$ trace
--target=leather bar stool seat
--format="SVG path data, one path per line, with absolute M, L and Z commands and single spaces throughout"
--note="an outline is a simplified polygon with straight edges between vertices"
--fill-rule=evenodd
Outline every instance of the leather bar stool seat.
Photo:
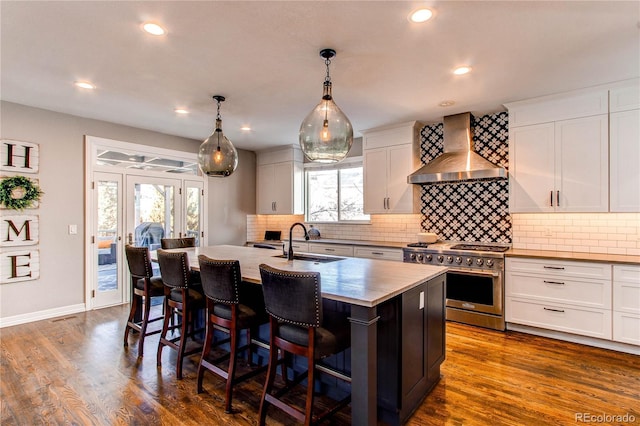
M 178 352 L 176 364 L 176 377 L 181 380 L 184 357 L 201 351 L 203 345 L 194 339 L 201 330 L 195 328 L 195 320 L 197 312 L 205 306 L 199 275 L 190 270 L 187 252 L 168 252 L 159 248 L 157 255 L 164 286 L 165 302 L 165 317 L 157 351 L 157 365 L 161 368 L 161 359 L 163 347 L 168 346 Z M 179 337 L 167 338 L 167 332 L 180 329 Z M 169 321 L 176 314 L 180 319 L 179 324 L 170 326 Z M 187 348 L 188 338 L 196 342 L 195 346 Z
M 236 376 L 237 355 L 243 351 L 247 351 L 247 358 L 251 366 L 252 349 L 256 347 L 252 340 L 252 335 L 257 335 L 258 327 L 268 322 L 268 317 L 264 308 L 264 302 L 260 285 L 242 281 L 239 260 L 220 260 L 212 259 L 204 255 L 199 255 L 199 260 L 201 280 L 207 304 L 206 315 L 207 321 L 205 342 L 198 370 L 197 390 L 198 394 L 203 391 L 202 383 L 205 370 L 211 371 L 226 381 L 225 388 L 225 412 L 232 412 L 232 394 L 234 385 L 248 379 L 265 370 L 267 366 L 253 369 L 240 376 Z M 212 359 L 211 354 L 212 348 L 229 342 L 229 352 Z M 216 330 L 227 333 L 229 337 L 214 342 Z M 246 344 L 240 348 L 240 333 L 246 329 Z M 220 366 L 222 362 L 227 362 L 226 367 Z
M 160 315 L 150 319 L 151 303 L 151 297 L 164 297 L 164 285 L 160 276 L 153 276 L 153 271 L 151 266 L 149 249 L 146 247 L 137 247 L 126 244 L 125 251 L 131 279 L 132 293 L 131 308 L 125 329 L 124 338 L 124 346 L 128 347 L 128 341 L 129 333 L 132 329 L 140 334 L 138 344 L 138 358 L 143 356 L 145 336 L 156 334 L 161 332 L 161 330 L 147 331 L 149 323 L 162 320 L 164 316 Z M 141 312 L 138 311 L 142 308 Z
M 265 425 L 268 406 L 272 405 L 280 409 L 306 425 L 319 423 L 345 406 L 350 402 L 350 394 L 320 415 L 313 415 L 314 387 L 317 367 L 322 358 L 341 352 L 350 346 L 350 325 L 346 313 L 324 313 L 322 300 L 320 272 L 307 272 L 285 271 L 261 263 L 260 270 L 266 310 L 270 317 L 270 348 L 268 373 L 261 400 L 259 418 L 259 425 Z M 285 387 L 277 390 L 274 385 L 277 365 L 286 365 L 287 354 L 307 357 L 307 374 L 300 374 L 291 381 L 284 374 Z M 281 397 L 305 378 L 307 382 L 306 400 L 304 408 L 292 405 Z M 349 381 L 348 377 L 339 372 L 333 372 L 335 377 Z M 332 373 L 325 365 L 322 372 Z M 284 354 L 282 358 L 278 357 L 281 350 Z
M 186 248 L 195 247 L 196 245 L 195 237 L 183 237 L 179 238 L 161 238 L 161 249 L 167 249 Z

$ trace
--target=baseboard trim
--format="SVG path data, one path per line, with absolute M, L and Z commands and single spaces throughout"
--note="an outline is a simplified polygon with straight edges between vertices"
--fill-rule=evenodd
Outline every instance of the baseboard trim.
M 17 315 L 0 319 L 0 328 L 23 324 L 62 316 L 84 312 L 86 311 L 86 307 L 84 303 L 72 305 L 56 308 L 24 314 Z
M 535 335 L 550 338 L 601 348 L 627 353 L 635 355 L 640 355 L 640 346 L 590 337 L 571 334 L 558 331 L 544 329 L 523 325 L 511 323 L 507 322 L 507 330 L 521 332 Z

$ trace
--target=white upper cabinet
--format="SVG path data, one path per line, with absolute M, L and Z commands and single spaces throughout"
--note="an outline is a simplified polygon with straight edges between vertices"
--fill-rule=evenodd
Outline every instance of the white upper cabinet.
M 601 89 L 508 104 L 510 120 L 510 159 L 509 163 L 510 179 L 510 212 L 608 212 L 609 197 L 608 118 L 608 93 L 606 89 Z
M 257 214 L 304 214 L 303 164 L 302 153 L 298 147 L 288 147 L 271 151 L 257 153 L 257 180 L 256 184 Z
M 419 132 L 422 125 L 416 121 L 393 126 L 362 131 L 363 135 L 364 203 L 364 212 L 369 214 L 404 213 L 414 213 L 418 211 L 416 200 L 420 197 L 413 194 L 417 191 L 418 186 L 407 183 L 407 177 L 419 167 Z
M 629 86 L 615 89 L 610 91 L 610 211 L 615 212 L 640 212 L 640 85 L 634 84 Z

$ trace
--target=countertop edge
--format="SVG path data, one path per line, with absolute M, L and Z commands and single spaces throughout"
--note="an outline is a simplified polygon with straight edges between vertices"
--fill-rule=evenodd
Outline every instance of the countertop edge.
M 505 252 L 505 257 L 523 257 L 540 258 L 554 260 L 561 260 L 584 261 L 605 263 L 628 264 L 640 265 L 640 256 L 599 253 L 577 252 L 543 250 L 521 249 L 512 249 Z

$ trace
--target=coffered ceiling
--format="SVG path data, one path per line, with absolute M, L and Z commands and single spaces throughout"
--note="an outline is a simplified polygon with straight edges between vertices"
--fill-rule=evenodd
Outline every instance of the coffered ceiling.
M 320 100 L 325 68 L 318 51 L 329 46 L 338 52 L 331 65 L 335 101 L 351 120 L 357 137 L 362 129 L 414 120 L 438 122 L 443 116 L 461 112 L 488 113 L 503 109 L 503 103 L 640 76 L 640 4 L 636 1 L 429 1 L 425 2 L 383 1 L 1 1 L 1 100 L 202 140 L 214 129 L 215 105 L 210 96 L 220 93 L 228 99 L 222 106 L 223 128 L 236 147 L 253 150 L 296 142 L 300 123 Z M 419 5 L 431 7 L 436 16 L 424 24 L 409 23 L 407 15 Z M 166 27 L 167 35 L 153 37 L 140 30 L 144 21 L 154 21 Z M 450 71 L 458 65 L 470 65 L 473 72 L 459 77 Z M 83 80 L 95 83 L 95 90 L 77 89 L 73 82 Z M 186 108 L 190 114 L 175 114 L 174 108 Z M 451 107 L 438 106 L 444 101 L 455 101 Z

